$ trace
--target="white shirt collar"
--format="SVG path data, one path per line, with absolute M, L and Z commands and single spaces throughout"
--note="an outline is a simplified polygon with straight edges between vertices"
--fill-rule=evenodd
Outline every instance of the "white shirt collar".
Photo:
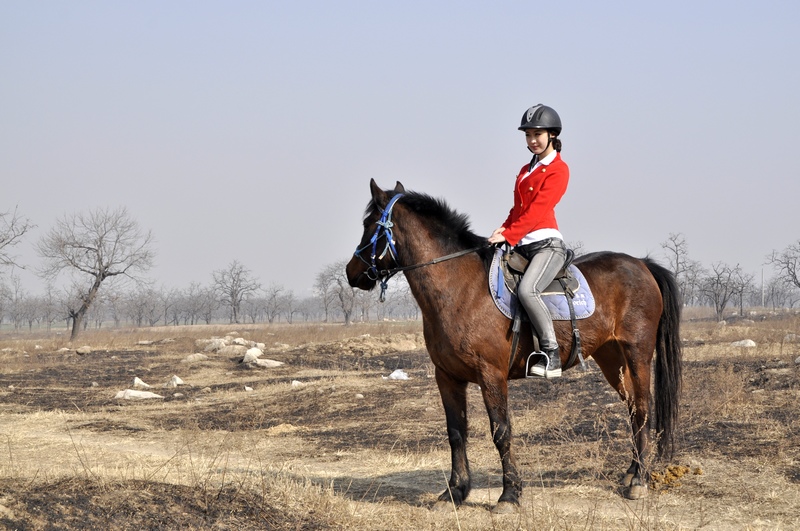
M 543 159 L 537 161 L 535 165 L 531 168 L 529 170 L 522 178 L 523 179 L 530 175 L 535 169 L 542 165 L 546 166 L 553 162 L 553 161 L 559 153 L 557 151 L 553 150 L 550 154 Z
M 549 155 L 539 161 L 539 164 L 546 165 L 548 165 L 553 162 L 558 153 L 557 151 L 553 150 Z

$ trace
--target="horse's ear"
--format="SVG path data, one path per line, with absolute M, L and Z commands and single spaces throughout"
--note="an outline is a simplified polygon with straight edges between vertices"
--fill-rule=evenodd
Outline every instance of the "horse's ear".
M 385 207 L 388 202 L 388 197 L 386 193 L 378 186 L 374 179 L 371 179 L 370 183 L 370 187 L 373 200 L 378 207 L 382 209 Z
M 396 185 L 394 191 L 398 193 L 405 193 L 405 189 L 403 185 L 398 181 L 397 180 Z

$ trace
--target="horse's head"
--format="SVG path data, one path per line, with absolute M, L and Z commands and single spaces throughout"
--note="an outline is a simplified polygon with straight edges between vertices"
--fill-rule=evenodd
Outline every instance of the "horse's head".
M 360 242 L 353 256 L 346 267 L 346 273 L 349 284 L 353 287 L 365 290 L 373 289 L 380 277 L 379 271 L 388 269 L 397 265 L 395 261 L 396 256 L 392 236 L 392 228 L 391 215 L 395 203 L 405 191 L 401 183 L 397 182 L 393 191 L 388 192 L 379 188 L 373 178 L 370 182 L 372 199 L 367 208 L 363 223 L 364 231 Z

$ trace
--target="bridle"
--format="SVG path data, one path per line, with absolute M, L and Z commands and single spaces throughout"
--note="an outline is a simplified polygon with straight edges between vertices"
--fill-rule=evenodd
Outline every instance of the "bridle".
M 398 273 L 436 264 L 476 252 L 491 246 L 488 242 L 482 245 L 450 254 L 422 263 L 385 269 L 378 269 L 377 259 L 383 259 L 388 253 L 396 265 L 398 263 L 393 232 L 392 211 L 396 203 L 405 194 L 399 193 L 392 197 L 384 209 L 380 209 L 381 217 L 376 223 L 376 230 L 368 243 L 362 247 L 356 249 L 354 254 L 366 264 L 369 268 L 364 272 L 370 280 L 380 282 L 381 290 L 379 299 L 381 303 L 385 301 L 385 294 L 388 284 L 388 280 Z M 386 240 L 385 246 L 379 257 L 377 253 L 379 239 L 383 236 Z M 370 261 L 366 260 L 360 253 L 371 247 Z

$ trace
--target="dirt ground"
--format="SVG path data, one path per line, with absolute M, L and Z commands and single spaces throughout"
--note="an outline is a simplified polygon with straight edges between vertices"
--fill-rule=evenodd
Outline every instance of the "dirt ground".
M 712 323 L 684 324 L 684 383 L 676 455 L 671 461 L 654 463 L 650 497 L 636 502 L 623 499 L 619 482 L 632 454 L 625 409 L 591 360 L 588 371 L 569 370 L 560 381 L 515 381 L 510 384 L 515 451 L 526 486 L 518 515 L 495 517 L 489 512 L 501 491 L 500 467 L 477 386 L 470 386 L 470 455 L 474 488 L 467 503 L 456 511 L 434 512 L 430 510 L 449 477 L 449 455 L 440 400 L 420 333 L 351 326 L 345 339 L 314 341 L 315 329 L 309 326 L 310 342 L 283 338 L 281 327 L 256 327 L 239 331 L 243 337 L 268 344 L 264 357 L 285 363 L 280 368 L 252 369 L 238 362 L 242 357 L 210 354 L 207 360 L 188 363 L 185 356 L 199 351 L 195 339 L 205 337 L 201 329 L 142 332 L 86 354 L 0 337 L 0 528 L 25 530 L 70 529 L 800 529 L 800 370 L 795 318 L 720 327 Z M 132 389 L 134 376 L 148 383 L 163 399 L 115 400 L 118 391 Z M 175 374 L 186 383 L 178 388 L 162 387 Z M 754 339 L 755 348 L 733 347 L 732 341 Z M 398 368 L 406 372 L 408 380 L 387 379 Z M 155 342 L 141 345 L 142 336 Z

